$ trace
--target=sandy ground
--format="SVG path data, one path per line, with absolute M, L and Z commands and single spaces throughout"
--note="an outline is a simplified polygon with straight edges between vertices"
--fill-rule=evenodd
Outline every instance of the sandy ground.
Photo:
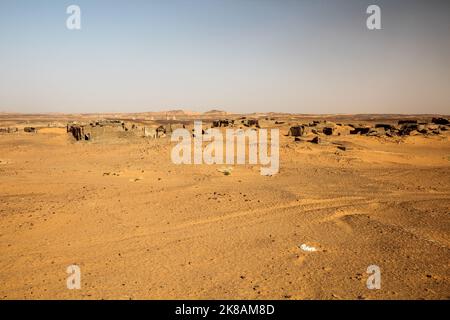
M 326 137 L 323 145 L 292 141 L 292 137 L 281 136 L 280 173 L 273 177 L 260 176 L 258 166 L 236 166 L 229 177 L 218 171 L 221 166 L 173 165 L 170 159 L 171 144 L 168 138 L 108 143 L 74 142 L 65 129 L 49 128 L 34 134 L 0 134 L 0 299 L 336 299 L 450 299 L 450 142 L 448 134 L 434 137 L 410 136 L 399 142 L 376 137 L 344 136 Z M 68 291 L 66 267 L 72 264 L 80 265 L 82 289 Z M 373 264 L 381 267 L 381 290 L 367 290 L 367 267 Z M 352 147 L 345 152 L 328 143 L 338 140 Z M 301 244 L 317 247 L 317 252 L 306 252 L 299 248 Z

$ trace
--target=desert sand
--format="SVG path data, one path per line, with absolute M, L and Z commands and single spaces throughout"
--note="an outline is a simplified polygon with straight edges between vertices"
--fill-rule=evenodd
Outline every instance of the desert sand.
M 314 144 L 305 139 L 297 142 L 287 134 L 292 125 L 308 122 L 312 119 L 279 115 L 277 125 L 272 120 L 262 124 L 280 129 L 280 172 L 273 176 L 261 176 L 258 165 L 235 165 L 230 176 L 221 172 L 222 165 L 174 165 L 170 158 L 171 144 L 169 136 L 153 139 L 117 135 L 112 138 L 95 137 L 92 141 L 76 141 L 66 130 L 67 121 L 89 121 L 106 115 L 16 115 L 2 114 L 0 127 L 17 126 L 18 132 L 0 134 L 0 299 L 450 299 L 450 133 L 446 131 L 431 135 L 410 135 L 399 137 L 334 134 L 329 136 L 319 133 L 321 144 Z M 68 290 L 66 267 L 73 264 L 81 266 L 81 290 Z M 381 268 L 381 290 L 369 290 L 366 285 L 368 266 L 374 264 Z M 325 116 L 332 122 L 396 122 L 387 116 L 379 121 L 368 116 Z M 37 133 L 24 133 L 23 126 L 36 126 Z M 132 115 L 124 121 L 139 123 L 139 115 Z M 302 251 L 301 244 L 317 248 L 315 252 Z M 185 115 L 186 124 L 199 115 Z M 175 123 L 182 120 L 182 113 L 171 119 Z

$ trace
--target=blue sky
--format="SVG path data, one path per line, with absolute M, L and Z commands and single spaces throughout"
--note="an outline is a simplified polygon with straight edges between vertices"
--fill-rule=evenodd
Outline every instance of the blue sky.
M 132 112 L 183 109 L 198 111 L 221 109 L 234 112 L 258 112 L 276 111 L 305 113 L 450 113 L 450 5 L 447 1 L 359 0 L 338 1 L 302 0 L 236 0 L 130 1 L 82 0 L 63 1 L 53 0 L 0 0 L 0 111 L 21 112 Z M 382 30 L 370 31 L 366 28 L 366 9 L 370 3 L 381 6 Z M 75 31 L 66 29 L 66 8 L 72 4 L 80 5 L 82 30 Z

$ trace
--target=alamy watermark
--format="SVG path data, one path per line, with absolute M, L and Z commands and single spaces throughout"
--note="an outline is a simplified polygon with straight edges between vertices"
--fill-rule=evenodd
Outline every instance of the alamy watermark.
M 81 270 L 79 266 L 77 265 L 71 265 L 67 267 L 66 271 L 69 275 L 66 281 L 67 288 L 70 290 L 77 289 L 81 289 Z
M 377 5 L 371 5 L 367 8 L 366 13 L 371 15 L 366 19 L 366 25 L 369 30 L 381 30 L 381 10 L 379 6 Z
M 171 136 L 171 142 L 179 142 L 172 149 L 171 156 L 172 162 L 176 164 L 245 164 L 247 163 L 252 165 L 259 164 L 265 167 L 260 168 L 261 175 L 276 175 L 279 171 L 279 129 L 270 129 L 270 144 L 269 141 L 269 129 L 261 129 L 258 130 L 250 128 L 246 130 L 229 128 L 225 129 L 225 138 L 221 130 L 214 128 L 203 130 L 202 121 L 195 121 L 192 135 L 187 129 L 181 128 L 174 130 Z M 210 142 L 204 147 L 203 149 L 204 142 Z M 248 150 L 248 163 L 247 160 L 247 148 Z M 269 152 L 269 143 L 270 145 L 270 155 Z
M 77 5 L 71 5 L 67 7 L 66 12 L 66 13 L 70 15 L 67 19 L 66 21 L 66 25 L 67 29 L 72 30 L 80 30 L 81 28 L 81 8 Z
M 66 14 L 70 15 L 66 20 L 66 25 L 67 29 L 72 30 L 81 30 L 81 8 L 77 5 L 71 5 L 66 8 Z M 366 21 L 366 25 L 369 30 L 381 30 L 381 8 L 377 5 L 369 5 L 366 10 L 366 12 L 369 16 Z
M 376 290 L 381 289 L 381 270 L 379 266 L 375 265 L 369 265 L 366 272 L 370 275 L 367 280 L 366 284 L 368 289 L 371 290 L 378 289 Z

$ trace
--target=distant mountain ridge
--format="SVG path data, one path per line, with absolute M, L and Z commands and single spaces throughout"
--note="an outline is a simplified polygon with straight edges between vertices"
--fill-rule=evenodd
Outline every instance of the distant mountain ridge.
M 212 109 L 214 110 L 207 111 L 202 114 L 206 115 L 227 115 L 228 113 L 228 112 L 220 110 Z

